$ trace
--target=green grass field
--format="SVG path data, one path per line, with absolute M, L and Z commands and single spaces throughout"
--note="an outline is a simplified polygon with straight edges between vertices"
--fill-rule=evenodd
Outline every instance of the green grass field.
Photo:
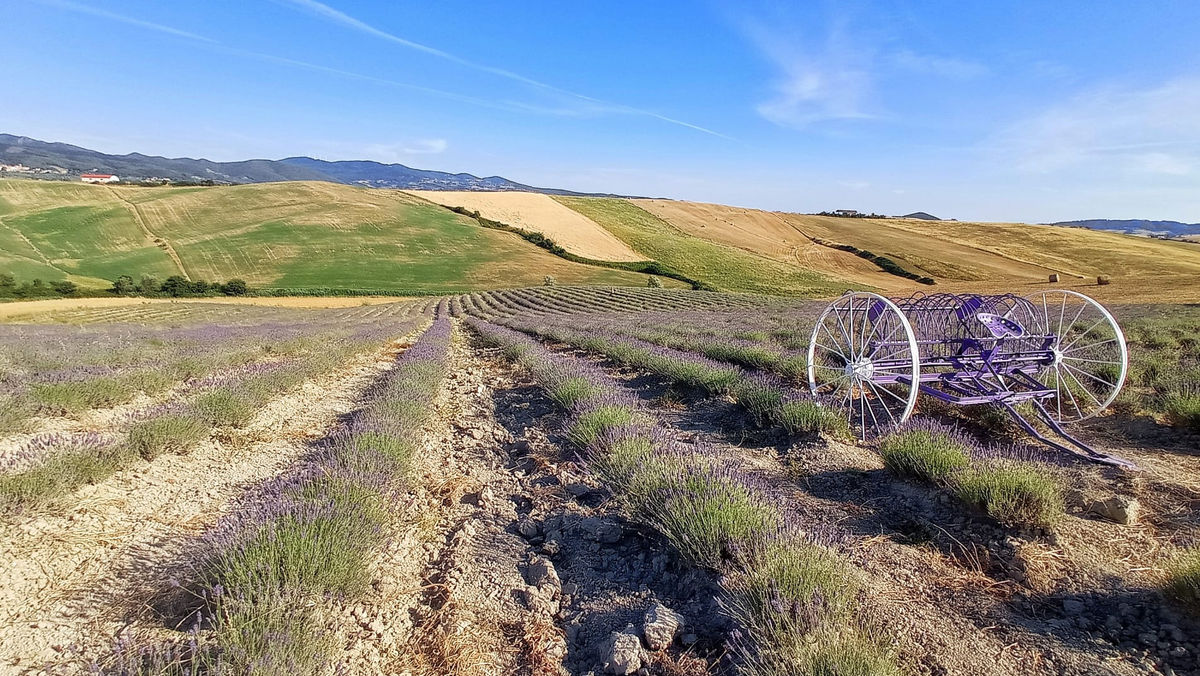
M 623 199 L 555 197 L 561 203 L 590 218 L 628 244 L 637 252 L 691 278 L 700 280 L 722 291 L 811 296 L 825 296 L 839 293 L 847 288 L 860 287 L 813 271 L 784 263 L 716 242 L 688 235 L 632 203 Z
M 188 275 L 209 281 L 242 278 L 255 287 L 375 289 L 423 293 L 446 293 L 540 284 L 547 274 L 563 284 L 646 285 L 646 275 L 570 262 L 552 255 L 513 234 L 484 229 L 469 219 L 395 191 L 373 190 L 326 183 L 299 182 L 201 188 L 106 187 L 63 182 L 0 180 L 0 272 L 12 272 L 18 279 L 71 280 L 89 287 L 104 286 L 121 274 L 167 276 L 181 272 L 166 248 L 174 250 Z

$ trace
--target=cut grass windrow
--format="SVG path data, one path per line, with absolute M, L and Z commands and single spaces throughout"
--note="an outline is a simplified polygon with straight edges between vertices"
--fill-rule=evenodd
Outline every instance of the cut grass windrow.
M 268 368 L 248 368 L 230 378 L 218 380 L 209 387 L 197 387 L 196 395 L 142 413 L 129 424 L 124 438 L 77 443 L 74 437 L 66 437 L 58 443 L 36 439 L 21 452 L 40 456 L 29 469 L 0 476 L 0 513 L 9 515 L 45 507 L 57 503 L 83 485 L 97 482 L 140 461 L 151 460 L 165 453 L 184 454 L 217 429 L 244 425 L 276 396 L 310 379 L 340 366 L 354 355 L 375 347 L 396 334 L 407 332 L 413 323 L 389 324 L 384 333 L 364 333 L 328 342 L 300 358 L 273 364 Z
M 204 602 L 197 612 L 205 618 L 185 639 L 167 644 L 118 651 L 111 673 L 146 673 L 144 665 L 152 662 L 156 674 L 220 673 L 286 676 L 325 672 L 336 660 L 317 608 L 326 596 L 352 598 L 367 591 L 369 559 L 385 540 L 395 492 L 403 486 L 413 453 L 418 448 L 437 388 L 446 373 L 452 322 L 443 314 L 365 394 L 362 406 L 345 422 L 323 440 L 299 466 L 249 495 L 240 509 L 217 524 L 196 549 L 206 557 L 196 564 L 189 591 Z
M 851 566 L 830 548 L 789 530 L 779 509 L 751 477 L 714 454 L 672 442 L 654 426 L 652 417 L 640 408 L 636 399 L 597 369 L 576 359 L 554 354 L 522 332 L 485 322 L 469 319 L 472 328 L 507 357 L 522 366 L 569 415 L 566 425 L 567 436 L 580 446 L 589 467 L 622 502 L 633 517 L 661 532 L 687 562 L 722 573 L 723 609 L 746 630 L 738 645 L 742 672 L 756 676 L 801 673 L 861 675 L 899 673 L 887 649 L 869 638 L 857 618 L 857 581 Z

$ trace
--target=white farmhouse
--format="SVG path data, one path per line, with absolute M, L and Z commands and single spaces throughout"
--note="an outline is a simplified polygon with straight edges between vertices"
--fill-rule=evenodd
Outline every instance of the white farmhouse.
M 81 181 L 88 183 L 114 183 L 119 181 L 119 176 L 108 174 L 100 174 L 88 173 L 81 175 Z

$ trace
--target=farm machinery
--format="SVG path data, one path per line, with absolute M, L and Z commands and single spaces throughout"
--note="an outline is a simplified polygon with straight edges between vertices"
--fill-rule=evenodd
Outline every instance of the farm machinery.
M 857 435 L 863 440 L 902 425 L 912 414 L 920 394 L 954 405 L 992 404 L 1008 412 L 1023 429 L 1048 446 L 1106 464 L 1133 467 L 1127 461 L 1097 452 L 1067 432 L 1062 426 L 1096 416 L 1115 400 L 1127 376 L 1128 352 L 1123 332 L 1109 311 L 1086 295 L 1066 290 L 1046 290 L 1029 295 L 917 294 L 905 299 L 890 299 L 874 293 L 849 292 L 831 303 L 818 318 L 808 348 L 808 380 L 813 395 L 825 405 L 843 408 Z M 1030 420 L 1035 417 L 1059 439 L 1052 439 Z

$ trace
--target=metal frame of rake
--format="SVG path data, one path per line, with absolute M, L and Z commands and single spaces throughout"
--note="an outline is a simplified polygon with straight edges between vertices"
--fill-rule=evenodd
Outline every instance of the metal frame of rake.
M 814 327 L 808 350 L 808 380 L 813 395 L 824 405 L 843 408 L 861 440 L 897 428 L 911 416 L 920 393 L 956 405 L 993 404 L 1007 411 L 1026 431 L 1049 446 L 1103 463 L 1132 468 L 1130 462 L 1097 452 L 1065 431 L 1061 425 L 1094 417 L 1114 401 L 1126 379 L 1128 352 L 1124 336 L 1112 314 L 1093 299 L 1072 290 L 1047 290 L 1028 295 L 916 294 L 906 299 L 890 299 L 874 293 L 849 292 L 828 305 Z M 1041 421 L 1062 441 L 1049 438 L 1030 421 L 1031 416 Z

